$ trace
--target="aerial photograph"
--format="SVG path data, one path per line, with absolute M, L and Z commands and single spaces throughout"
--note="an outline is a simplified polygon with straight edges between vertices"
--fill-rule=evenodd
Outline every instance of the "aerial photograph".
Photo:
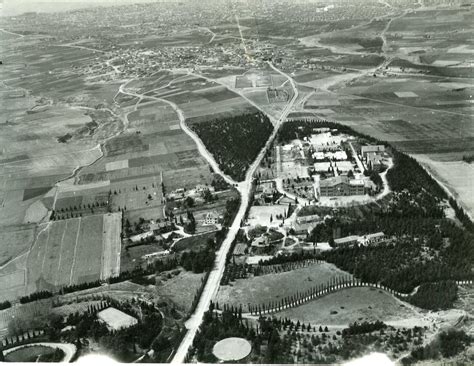
M 83 365 L 124 363 L 307 364 L 376 366 L 395 365 L 474 365 L 474 2 L 467 0 L 0 0 L 0 362 L 76 362 Z

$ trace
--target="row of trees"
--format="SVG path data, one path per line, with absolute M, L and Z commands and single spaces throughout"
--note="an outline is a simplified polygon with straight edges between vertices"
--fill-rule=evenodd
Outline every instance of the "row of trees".
M 49 291 L 39 291 L 29 295 L 21 297 L 20 298 L 19 300 L 21 304 L 23 304 L 39 300 L 49 298 L 53 296 L 53 293 Z

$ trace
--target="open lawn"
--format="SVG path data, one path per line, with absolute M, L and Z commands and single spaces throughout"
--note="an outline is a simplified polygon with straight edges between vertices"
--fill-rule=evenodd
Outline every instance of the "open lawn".
M 314 324 L 335 325 L 346 325 L 355 322 L 383 320 L 384 322 L 419 316 L 419 313 L 412 309 L 409 305 L 405 305 L 391 295 L 381 290 L 366 288 L 353 288 L 351 289 L 345 289 L 291 309 L 280 312 L 277 315 L 283 318 L 287 317 L 295 321 Z
M 246 279 L 239 279 L 229 285 L 220 287 L 218 293 L 216 300 L 221 304 L 232 304 L 236 306 L 240 304 L 246 308 L 248 303 L 256 305 L 278 300 L 288 296 L 294 295 L 297 291 L 303 292 L 315 286 L 322 284 L 326 284 L 330 279 L 349 275 L 329 263 L 318 263 L 308 267 L 282 273 L 265 275 Z

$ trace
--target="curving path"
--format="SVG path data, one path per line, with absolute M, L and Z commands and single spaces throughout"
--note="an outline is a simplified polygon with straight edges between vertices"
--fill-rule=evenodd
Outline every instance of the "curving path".
M 77 350 L 76 346 L 74 344 L 66 343 L 38 342 L 40 343 L 31 343 L 14 347 L 9 349 L 4 350 L 3 353 L 6 355 L 16 350 L 24 348 L 30 346 L 42 346 L 52 348 L 56 348 L 60 349 L 64 352 L 65 356 L 61 362 L 64 363 L 71 362 L 71 360 L 75 354 Z

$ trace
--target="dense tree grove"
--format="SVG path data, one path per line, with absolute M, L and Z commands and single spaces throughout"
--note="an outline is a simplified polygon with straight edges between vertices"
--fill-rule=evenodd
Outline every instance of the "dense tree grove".
M 214 251 L 210 248 L 206 248 L 205 250 L 199 251 L 184 252 L 181 256 L 180 264 L 187 270 L 196 273 L 200 273 L 208 271 L 212 269 L 216 256 Z
M 424 283 L 447 280 L 462 280 L 469 279 L 474 277 L 469 267 L 467 267 L 468 262 L 464 259 L 458 263 L 452 263 L 449 257 L 438 256 L 428 259 L 423 259 L 424 250 L 411 239 L 400 239 L 396 243 L 384 244 L 374 247 L 358 247 L 342 248 L 326 252 L 322 256 L 325 260 L 336 265 L 342 269 L 347 271 L 363 281 L 374 283 L 380 283 L 394 290 L 405 293 L 409 293 L 417 286 Z M 450 248 L 443 249 L 444 253 Z
M 440 281 L 442 282 L 426 283 L 421 284 L 416 293 L 408 298 L 408 301 L 414 305 L 425 309 L 436 310 L 450 309 L 457 298 L 457 284 L 453 281 Z
M 434 196 L 443 199 L 447 198 L 447 194 L 422 166 L 413 158 L 392 148 L 392 153 L 394 157 L 394 165 L 387 173 L 387 177 L 390 187 L 393 191 L 402 191 L 406 189 L 415 194 L 423 190 L 427 191 Z
M 195 123 L 190 126 L 198 135 L 221 168 L 223 172 L 238 181 L 244 180 L 246 171 L 258 155 L 261 150 L 272 133 L 273 126 L 267 116 L 259 112 L 260 113 L 246 114 L 227 118 L 205 122 Z
M 403 365 L 411 365 L 420 361 L 437 359 L 441 356 L 448 358 L 452 357 L 458 354 L 471 344 L 472 338 L 462 330 L 449 329 L 449 330 L 441 332 L 435 340 L 428 345 L 415 348 L 408 357 L 406 357 L 401 360 Z
M 379 330 L 387 328 L 387 325 L 380 321 L 379 321 L 372 322 L 365 322 L 361 323 L 353 322 L 355 323 L 349 325 L 349 327 L 343 330 L 342 335 L 345 336 L 349 336 L 368 333 L 375 331 L 379 331 Z
M 0 302 L 0 310 L 3 310 L 11 307 L 11 303 L 8 301 L 3 301 L 5 302 Z

